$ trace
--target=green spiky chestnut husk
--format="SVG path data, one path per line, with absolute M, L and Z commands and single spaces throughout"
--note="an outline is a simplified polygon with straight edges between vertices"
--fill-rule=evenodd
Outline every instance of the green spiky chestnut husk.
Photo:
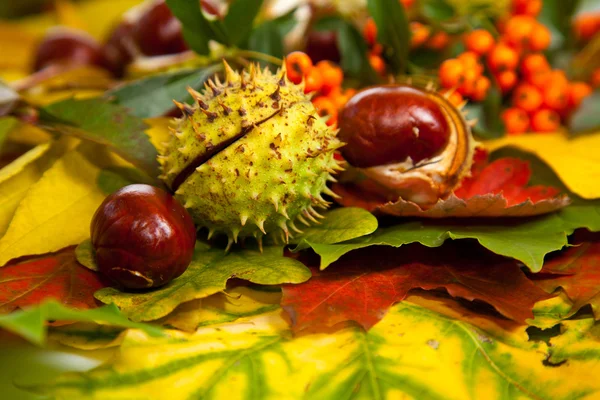
M 314 208 L 325 208 L 330 204 L 322 197 L 323 193 L 335 196 L 326 185 L 334 173 L 341 169 L 334 157 L 334 150 L 342 145 L 336 136 L 336 131 L 327 126 L 317 113 L 308 96 L 304 94 L 304 83 L 296 85 L 289 81 L 284 69 L 273 74 L 268 69 L 262 70 L 253 65 L 239 74 L 225 64 L 226 78 L 224 84 L 217 79 L 206 84 L 203 93 L 189 90 L 195 101 L 194 106 L 176 103 L 183 113 L 183 117 L 175 120 L 170 142 L 166 145 L 159 158 L 163 173 L 161 177 L 191 214 L 198 228 L 204 227 L 209 230 L 209 237 L 216 233 L 227 234 L 230 244 L 239 238 L 254 237 L 261 243 L 264 235 L 273 234 L 287 242 L 289 236 L 301 231 L 298 227 L 298 222 L 305 224 L 315 223 L 320 216 Z

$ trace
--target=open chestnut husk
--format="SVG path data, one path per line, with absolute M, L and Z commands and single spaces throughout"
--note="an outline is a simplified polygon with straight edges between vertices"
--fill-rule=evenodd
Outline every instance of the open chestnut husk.
M 161 286 L 179 276 L 185 271 L 192 260 L 196 238 L 196 230 L 191 217 L 184 207 L 168 193 L 159 188 L 142 184 L 133 184 L 125 187 L 108 196 L 100 206 L 93 217 L 91 224 L 91 239 L 99 271 L 119 285 L 128 289 L 140 289 Z
M 402 199 L 413 202 L 424 208 L 434 205 L 438 200 L 446 197 L 459 186 L 462 178 L 469 174 L 476 143 L 472 136 L 469 125 L 460 111 L 441 94 L 407 85 L 383 85 L 366 88 L 351 98 L 342 110 L 338 118 L 340 131 L 339 138 L 347 144 L 341 149 L 341 153 L 349 165 L 346 173 L 342 176 L 342 180 L 359 186 L 361 190 L 377 195 L 386 201 L 393 202 Z

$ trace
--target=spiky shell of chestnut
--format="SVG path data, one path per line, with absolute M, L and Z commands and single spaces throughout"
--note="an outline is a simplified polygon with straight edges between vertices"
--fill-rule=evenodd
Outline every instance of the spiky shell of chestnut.
M 350 165 L 342 178 L 355 184 L 365 190 L 379 195 L 392 202 L 402 199 L 413 202 L 424 208 L 434 205 L 438 200 L 447 197 L 470 171 L 476 143 L 472 136 L 469 125 L 460 110 L 451 104 L 444 95 L 406 85 L 384 85 L 364 89 L 351 98 L 341 112 L 339 118 L 340 129 L 339 138 L 347 144 L 340 151 Z
M 176 103 L 184 115 L 175 121 L 170 140 L 159 157 L 162 170 L 162 178 L 191 215 L 197 227 L 207 227 L 210 236 L 216 233 L 227 234 L 230 245 L 239 238 L 254 237 L 261 243 L 263 235 L 272 234 L 286 241 L 295 232 L 301 232 L 297 222 L 307 225 L 321 217 L 316 208 L 326 208 L 329 204 L 321 194 L 335 195 L 327 186 L 327 180 L 334 180 L 331 174 L 342 169 L 334 158 L 334 151 L 342 145 L 335 132 L 323 122 L 304 90 L 304 84 L 295 85 L 288 80 L 285 69 L 272 73 L 268 69 L 260 70 L 255 64 L 238 74 L 225 63 L 225 82 L 208 80 L 203 93 L 189 90 L 196 103 L 192 105 Z

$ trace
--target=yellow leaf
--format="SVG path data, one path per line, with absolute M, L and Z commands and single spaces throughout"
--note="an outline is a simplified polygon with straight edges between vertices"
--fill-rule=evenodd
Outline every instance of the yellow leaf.
M 146 130 L 151 142 L 154 146 L 160 153 L 164 146 L 170 139 L 170 133 L 168 129 L 172 122 L 173 118 L 163 117 L 152 118 L 146 119 L 143 121 L 151 127 Z
M 39 39 L 37 35 L 31 33 L 14 23 L 0 21 L 0 49 L 2 49 L 2 57 L 0 57 L 0 71 L 11 71 L 19 77 L 17 72 L 21 72 L 24 75 L 29 72 L 33 63 L 33 57 Z
M 100 170 L 89 162 L 74 149 L 67 153 L 42 175 L 40 180 L 31 187 L 19 205 L 5 235 L 0 240 L 0 267 L 13 258 L 34 254 L 40 254 L 55 251 L 68 246 L 78 244 L 89 236 L 89 225 L 94 212 L 105 196 L 95 183 Z
M 58 21 L 58 25 L 69 27 L 75 29 L 86 30 L 86 24 L 79 15 L 78 11 L 76 7 L 71 1 L 67 0 L 54 0 L 54 5 L 56 16 Z
M 216 326 L 202 328 L 192 335 L 173 332 L 166 338 L 152 338 L 139 331 L 129 331 L 117 357 L 105 365 L 83 374 L 66 374 L 36 390 L 59 399 L 194 399 L 198 398 L 307 399 L 486 399 L 594 399 L 600 392 L 600 384 L 597 379 L 598 367 L 575 360 L 555 366 L 544 364 L 550 350 L 545 343 L 529 341 L 524 327 L 494 316 L 474 313 L 448 298 L 427 295 L 413 297 L 393 307 L 382 321 L 367 333 L 351 325 L 326 332 L 310 333 L 294 338 L 289 335 L 288 326 L 277 311 Z
M 13 129 L 9 133 L 7 139 L 12 142 L 21 144 L 29 146 L 35 146 L 47 142 L 51 139 L 51 135 L 47 132 L 34 125 L 22 122 L 19 121 Z
M 492 151 L 509 145 L 534 154 L 545 162 L 554 170 L 570 191 L 586 199 L 600 198 L 600 152 L 596 149 L 600 149 L 600 133 L 570 138 L 564 133 L 510 136 L 497 140 L 485 142 L 486 149 Z

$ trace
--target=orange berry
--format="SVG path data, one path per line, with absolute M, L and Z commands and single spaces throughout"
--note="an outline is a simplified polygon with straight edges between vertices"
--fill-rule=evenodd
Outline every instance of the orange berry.
M 332 100 L 324 96 L 320 96 L 313 99 L 312 102 L 316 109 L 319 116 L 324 117 L 328 117 L 326 123 L 329 127 L 337 123 L 338 112 L 338 108 Z
M 464 96 L 471 96 L 475 92 L 476 86 L 476 81 L 480 76 L 475 69 L 466 69 L 464 73 L 464 78 L 462 83 L 457 90 Z
M 531 39 L 533 30 L 538 24 L 534 18 L 528 15 L 515 15 L 506 22 L 504 38 L 508 43 L 519 48 L 528 47 Z
M 551 42 L 551 32 L 547 27 L 539 23 L 533 28 L 529 42 L 529 49 L 533 51 L 541 51 L 546 50 L 549 46 Z
M 485 76 L 481 76 L 477 78 L 474 84 L 474 89 L 471 98 L 476 101 L 483 101 L 485 98 L 490 87 L 491 87 L 491 83 L 489 79 Z
M 501 117 L 504 123 L 507 134 L 520 134 L 525 132 L 528 130 L 530 122 L 528 114 L 525 111 L 518 108 L 508 108 L 502 112 Z
M 594 88 L 596 88 L 600 87 L 600 68 L 596 68 L 592 73 L 591 78 L 591 83 Z
M 568 79 L 564 70 L 557 69 L 553 69 L 555 70 L 550 71 L 550 74 L 548 82 L 552 82 L 554 84 L 559 84 L 566 88 L 567 87 L 569 83 Z
M 347 89 L 343 90 L 340 88 L 336 88 L 328 95 L 329 99 L 333 101 L 339 111 L 339 109 L 343 108 L 350 98 L 355 95 L 357 91 L 354 89 Z
M 469 51 L 473 52 L 481 56 L 487 54 L 491 50 L 495 43 L 494 38 L 491 33 L 486 30 L 482 29 L 477 29 L 467 34 L 464 38 L 464 43 L 466 47 Z
M 410 41 L 411 48 L 416 48 L 422 46 L 426 42 L 429 37 L 431 33 L 431 29 L 427 26 L 421 23 L 417 22 L 411 22 L 409 26 L 411 33 L 411 43 Z
M 464 64 L 465 70 L 473 69 L 480 76 L 483 72 L 484 68 L 480 61 L 480 59 L 477 53 L 471 51 L 467 51 L 459 55 L 457 58 L 459 60 Z
M 542 0 L 513 0 L 512 5 L 512 13 L 516 15 L 527 15 L 535 17 L 539 14 L 542 8 Z
M 383 47 L 380 43 L 376 43 L 371 47 L 370 52 L 370 54 L 379 55 L 381 55 L 383 52 Z
M 553 132 L 557 130 L 560 126 L 560 115 L 555 111 L 547 109 L 542 109 L 535 112 L 531 117 L 531 127 L 534 131 L 539 132 Z
M 524 57 L 521 62 L 520 70 L 523 75 L 527 77 L 537 72 L 542 71 L 550 71 L 550 65 L 548 61 L 544 55 L 540 53 L 532 53 L 534 54 L 529 54 Z
M 465 67 L 461 61 L 457 59 L 446 59 L 441 65 L 439 71 L 439 77 L 441 85 L 446 88 L 451 88 L 456 87 L 461 84 L 464 80 Z
M 300 51 L 296 51 L 289 54 L 285 59 L 288 79 L 294 83 L 298 84 L 302 81 L 303 77 L 307 75 L 308 71 L 313 67 L 312 61 L 308 55 Z
M 440 31 L 436 33 L 427 41 L 426 46 L 427 48 L 435 50 L 441 50 L 447 47 L 450 41 L 449 35 L 446 32 Z
M 527 83 L 520 83 L 515 89 L 513 95 L 513 105 L 523 110 L 528 112 L 532 112 L 540 108 L 543 102 L 542 94 L 539 89 L 532 85 Z
M 539 89 L 543 89 L 552 78 L 552 72 L 548 70 L 539 70 L 531 73 L 525 76 L 525 80 L 533 85 Z
M 305 77 L 305 83 L 304 92 L 307 94 L 313 92 L 319 92 L 323 85 L 323 78 L 319 69 L 312 67 L 308 72 Z
M 568 105 L 569 100 L 568 91 L 568 86 L 561 84 L 563 83 L 557 82 L 549 81 L 542 90 L 543 96 L 543 104 L 548 108 L 557 111 L 561 111 L 565 109 Z
M 366 23 L 363 29 L 363 36 L 368 44 L 370 45 L 368 46 L 372 46 L 376 43 L 377 33 L 377 27 L 375 22 L 373 18 L 369 18 Z
M 591 86 L 584 82 L 572 82 L 569 84 L 568 95 L 569 100 L 568 103 L 569 108 L 577 108 L 585 98 L 591 94 L 593 90 Z
M 516 50 L 507 45 L 503 43 L 499 43 L 493 47 L 488 56 L 488 63 L 490 67 L 493 71 L 500 72 L 506 70 L 514 70 L 518 63 L 519 59 L 519 55 Z
M 372 54 L 368 56 L 371 67 L 380 75 L 384 75 L 386 68 L 384 60 L 379 56 Z
M 516 73 L 512 70 L 506 70 L 501 72 L 495 76 L 498 85 L 502 93 L 506 93 L 510 91 L 516 84 L 518 79 Z
M 600 29 L 600 14 L 594 13 L 586 13 L 576 18 L 573 24 L 575 33 L 578 39 L 586 41 L 592 38 Z
M 412 7 L 415 1 L 416 0 L 400 0 L 400 2 L 404 7 L 404 8 L 408 9 Z
M 330 92 L 333 88 L 341 86 L 343 79 L 343 72 L 341 68 L 335 64 L 329 61 L 325 60 L 318 62 L 315 66 L 320 72 L 323 82 L 321 92 L 326 95 Z
M 464 99 L 460 93 L 458 91 L 450 89 L 445 89 L 439 92 L 445 96 L 448 100 L 448 101 L 456 107 L 457 107 L 461 106 L 464 101 Z

